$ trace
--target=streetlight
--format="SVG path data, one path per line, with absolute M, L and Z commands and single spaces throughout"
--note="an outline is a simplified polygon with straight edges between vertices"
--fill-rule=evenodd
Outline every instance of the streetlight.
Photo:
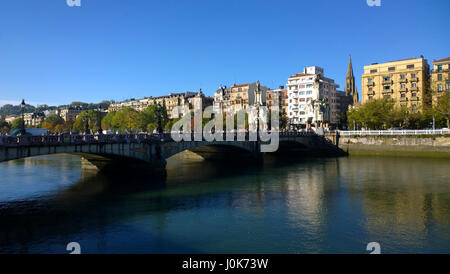
M 98 132 L 101 136 L 102 132 L 101 121 L 101 117 L 102 107 L 100 104 L 99 108 L 98 115 L 97 119 L 98 117 L 97 125 L 98 123 Z
M 26 105 L 24 99 L 23 99 L 20 106 L 21 108 L 21 114 L 22 118 L 21 127 L 20 131 L 21 135 L 25 135 L 26 133 L 24 117 L 24 109 Z

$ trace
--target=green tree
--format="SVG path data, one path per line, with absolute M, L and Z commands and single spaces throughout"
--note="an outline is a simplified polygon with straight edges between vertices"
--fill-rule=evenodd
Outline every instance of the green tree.
M 42 126 L 42 127 L 47 129 L 48 131 L 53 133 L 62 132 L 62 126 L 65 122 L 63 118 L 56 114 L 52 114 L 54 115 L 50 115 L 43 121 Z M 57 129 L 57 130 L 54 129 L 58 128 Z
M 13 121 L 11 125 L 11 131 L 15 130 L 16 129 L 20 129 L 22 126 L 22 120 L 23 122 L 22 118 L 17 118 L 14 120 Z
M 88 123 L 88 127 L 91 132 L 97 132 L 100 126 L 101 120 L 101 116 L 99 121 L 99 115 L 101 115 L 98 111 L 90 110 L 88 111 L 83 111 L 78 115 L 73 123 L 73 124 L 72 128 L 73 132 L 85 132 L 86 128 L 86 123 Z

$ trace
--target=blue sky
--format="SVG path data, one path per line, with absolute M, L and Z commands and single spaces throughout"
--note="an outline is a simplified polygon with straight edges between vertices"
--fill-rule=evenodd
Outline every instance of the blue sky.
M 212 95 L 220 84 L 228 85 L 257 81 L 272 88 L 284 85 L 290 75 L 300 72 L 304 66 L 317 65 L 325 68 L 325 74 L 343 87 L 347 69 L 348 55 L 352 54 L 354 68 L 360 92 L 360 78 L 364 65 L 424 55 L 430 61 L 450 56 L 450 42 L 448 13 L 450 6 L 449 0 L 382 0 L 382 7 L 369 7 L 364 0 L 294 0 L 290 1 L 218 0 L 81 0 L 81 7 L 68 7 L 65 0 L 0 0 L 0 103 L 16 102 L 23 98 L 32 103 L 64 104 L 74 101 L 97 102 L 106 99 L 119 100 L 161 95 L 172 92 L 195 91 L 201 87 L 207 95 Z

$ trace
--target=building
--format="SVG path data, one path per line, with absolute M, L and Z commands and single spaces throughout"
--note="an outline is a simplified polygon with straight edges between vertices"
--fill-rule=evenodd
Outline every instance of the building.
M 433 60 L 433 70 L 431 74 L 431 83 L 432 101 L 433 105 L 437 103 L 441 97 L 446 92 L 450 92 L 450 57 L 445 59 L 437 60 Z
M 328 127 L 330 124 L 335 125 L 339 124 L 338 109 L 336 90 L 339 87 L 334 80 L 324 76 L 324 70 L 316 66 L 311 66 L 304 69 L 302 73 L 296 74 L 290 77 L 287 84 L 288 104 L 288 113 L 289 123 L 294 127 L 308 127 L 312 125 Z
M 257 83 L 248 83 L 246 84 L 234 85 L 228 88 L 226 87 L 221 87 L 215 92 L 213 108 L 215 112 L 220 113 L 233 112 L 233 113 L 237 112 L 241 110 L 246 110 L 250 106 L 255 106 L 256 102 L 256 92 Z M 266 86 L 260 86 L 261 92 L 262 105 L 266 105 L 266 93 L 268 89 Z
M 381 99 L 383 98 L 394 99 L 396 106 L 403 106 L 408 107 L 412 112 L 421 111 L 431 103 L 431 96 L 429 88 L 429 81 L 430 77 L 428 61 L 422 57 L 389 62 L 381 64 L 374 64 L 364 67 L 364 73 L 362 76 L 362 104 L 374 99 Z
M 15 119 L 18 118 L 18 115 L 7 115 L 4 120 L 9 124 L 12 124 Z
M 187 106 L 191 109 L 193 109 L 195 104 L 198 104 L 198 100 L 201 100 L 203 108 L 213 103 L 213 99 L 209 97 L 206 97 L 201 90 L 197 93 L 193 92 L 175 93 L 171 93 L 167 95 L 163 96 L 153 97 L 148 97 L 141 99 L 131 99 L 116 103 L 112 103 L 108 109 L 108 112 L 116 111 L 125 108 L 130 107 L 138 111 L 144 111 L 149 105 L 156 104 L 164 105 L 166 107 L 169 118 L 173 119 L 179 117 L 180 113 L 172 114 L 174 108 L 180 106 Z
M 36 127 L 40 126 L 43 121 L 44 121 L 45 117 L 44 113 L 24 113 L 23 116 L 25 125 L 31 127 Z
M 288 102 L 287 89 L 284 88 L 284 86 L 280 86 L 279 89 L 271 90 L 267 90 L 266 95 L 266 104 L 269 109 L 276 104 L 277 104 L 279 108 L 280 116 L 282 115 L 286 115 L 287 117 L 288 107 Z
M 70 120 L 75 120 L 78 115 L 83 111 L 81 108 L 69 107 L 67 108 L 61 109 L 59 112 L 60 117 L 64 119 L 65 123 L 66 122 Z

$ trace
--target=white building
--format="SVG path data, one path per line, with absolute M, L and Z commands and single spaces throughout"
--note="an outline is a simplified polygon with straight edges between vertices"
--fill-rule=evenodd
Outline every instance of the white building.
M 289 123 L 292 125 L 302 126 L 310 124 L 314 124 L 318 126 L 322 125 L 327 128 L 330 124 L 335 125 L 339 123 L 339 103 L 338 105 L 336 90 L 339 86 L 332 79 L 324 77 L 324 70 L 318 66 L 306 67 L 302 73 L 291 76 L 288 80 L 287 86 L 288 98 L 288 113 Z

